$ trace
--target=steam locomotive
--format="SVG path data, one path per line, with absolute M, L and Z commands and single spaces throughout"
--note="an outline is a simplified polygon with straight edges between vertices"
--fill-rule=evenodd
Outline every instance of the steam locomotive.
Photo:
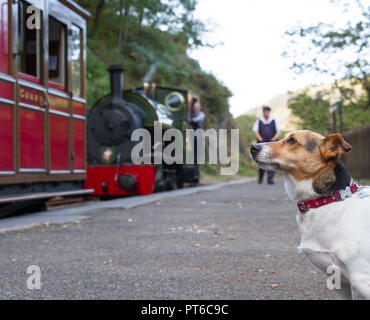
M 180 164 L 168 165 L 164 162 L 156 165 L 134 165 L 131 160 L 131 152 L 137 143 L 130 140 L 134 130 L 144 128 L 154 137 L 154 122 L 160 123 L 164 131 L 170 128 L 174 128 L 184 131 L 189 126 L 186 120 L 189 116 L 192 100 L 197 97 L 189 91 L 172 88 L 151 86 L 144 84 L 144 87 L 132 90 L 123 91 L 123 68 L 119 66 L 113 66 L 109 68 L 111 83 L 111 94 L 102 98 L 93 106 L 88 115 L 87 122 L 87 158 L 88 164 L 85 188 L 95 190 L 93 194 L 100 196 L 123 196 L 137 194 L 149 194 L 155 191 L 171 190 L 183 187 L 184 183 L 196 184 L 199 178 L 196 166 Z M 151 139 L 151 159 L 157 151 L 162 154 L 166 145 L 155 145 L 154 139 Z

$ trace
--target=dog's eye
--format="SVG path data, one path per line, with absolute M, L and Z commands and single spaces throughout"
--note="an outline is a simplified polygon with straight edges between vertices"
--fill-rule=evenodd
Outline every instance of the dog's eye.
M 297 140 L 294 138 L 292 137 L 288 139 L 287 142 L 288 144 L 293 145 L 297 143 Z

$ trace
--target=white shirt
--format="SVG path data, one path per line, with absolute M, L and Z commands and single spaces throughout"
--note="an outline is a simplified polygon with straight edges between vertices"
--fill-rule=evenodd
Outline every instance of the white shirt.
M 265 125 L 270 124 L 274 119 L 275 121 L 276 132 L 281 131 L 281 128 L 277 120 L 272 117 L 269 117 L 266 121 L 265 117 L 262 116 L 260 119 L 256 120 L 256 121 L 253 126 L 253 129 L 251 129 L 255 132 L 258 132 L 259 130 L 259 121 L 261 120 Z
M 191 116 L 191 121 L 194 122 L 202 124 L 203 123 L 205 119 L 205 115 L 203 111 L 199 111 L 196 116 Z

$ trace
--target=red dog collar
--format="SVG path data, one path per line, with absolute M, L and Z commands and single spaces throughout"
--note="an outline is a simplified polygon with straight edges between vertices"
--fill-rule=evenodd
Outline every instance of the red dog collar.
M 309 200 L 304 202 L 302 201 L 297 203 L 298 208 L 301 213 L 305 213 L 310 209 L 318 208 L 319 207 L 335 202 L 343 200 L 347 197 L 349 197 L 353 194 L 358 191 L 358 186 L 354 181 L 352 184 L 345 189 L 337 192 L 329 196 L 317 198 L 318 199 Z

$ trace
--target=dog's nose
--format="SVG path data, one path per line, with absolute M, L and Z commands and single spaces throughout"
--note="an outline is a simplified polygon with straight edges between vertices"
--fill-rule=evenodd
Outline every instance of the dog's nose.
M 259 152 L 262 148 L 262 146 L 258 144 L 254 144 L 252 145 L 251 145 L 250 149 L 250 153 L 251 153 L 254 158 Z

